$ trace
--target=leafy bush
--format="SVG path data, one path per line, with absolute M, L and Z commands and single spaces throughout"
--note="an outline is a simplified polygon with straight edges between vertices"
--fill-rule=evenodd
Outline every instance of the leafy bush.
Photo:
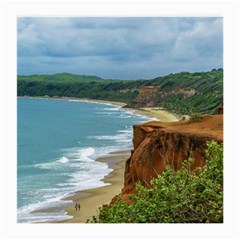
M 168 165 L 164 172 L 155 179 L 151 180 L 151 188 L 147 188 L 139 183 L 136 186 L 137 194 L 131 196 L 132 204 L 129 205 L 121 201 L 121 195 L 116 203 L 99 209 L 99 216 L 95 216 L 87 222 L 98 223 L 223 223 L 223 146 L 213 141 L 207 143 L 206 158 L 206 165 L 191 172 L 189 167 L 193 164 L 194 159 L 189 159 L 184 162 L 181 169 L 175 173 Z

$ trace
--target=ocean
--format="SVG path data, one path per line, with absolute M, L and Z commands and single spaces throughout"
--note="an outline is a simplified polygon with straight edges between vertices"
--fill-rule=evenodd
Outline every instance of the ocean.
M 71 218 L 71 216 L 66 215 L 64 208 L 72 203 L 71 201 L 63 201 L 62 198 L 73 195 L 76 191 L 100 187 L 107 184 L 100 180 L 112 171 L 107 164 L 95 161 L 98 157 L 106 155 L 111 152 L 122 150 L 127 150 L 132 148 L 132 125 L 150 120 L 150 118 L 145 116 L 135 114 L 129 110 L 123 110 L 120 106 L 104 103 L 100 103 L 88 101 L 74 100 L 39 99 L 18 98 L 17 113 L 18 120 L 17 127 L 17 223 L 49 222 Z M 50 208 L 55 210 L 50 212 L 40 210 L 44 208 Z

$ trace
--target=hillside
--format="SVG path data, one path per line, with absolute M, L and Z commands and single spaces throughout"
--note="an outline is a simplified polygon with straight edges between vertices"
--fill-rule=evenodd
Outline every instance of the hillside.
M 151 106 L 158 107 L 162 107 L 168 110 L 184 114 L 201 113 L 214 113 L 215 109 L 223 102 L 223 69 L 214 70 L 207 72 L 198 72 L 194 73 L 184 72 L 164 76 L 149 80 L 108 80 L 95 76 L 76 75 L 67 73 L 62 73 L 50 75 L 42 75 L 18 76 L 17 82 L 18 96 L 31 96 L 68 97 L 85 98 L 125 102 L 130 107 L 138 108 Z

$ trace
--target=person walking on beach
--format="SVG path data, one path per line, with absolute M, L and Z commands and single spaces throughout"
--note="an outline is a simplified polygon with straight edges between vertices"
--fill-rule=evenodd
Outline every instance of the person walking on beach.
M 80 202 L 78 205 L 78 209 L 80 210 L 81 206 L 80 207 Z
M 77 212 L 78 205 L 76 202 L 75 207 L 75 208 Z

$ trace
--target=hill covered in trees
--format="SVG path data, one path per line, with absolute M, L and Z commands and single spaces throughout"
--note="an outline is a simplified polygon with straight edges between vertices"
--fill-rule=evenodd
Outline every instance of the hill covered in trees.
M 96 76 L 76 75 L 68 73 L 63 73 L 48 75 L 17 76 L 17 86 L 18 96 L 33 96 L 66 97 L 72 97 L 105 100 L 125 102 L 129 107 L 139 107 L 139 94 L 144 87 L 148 86 L 157 87 L 154 96 L 147 96 L 155 107 L 161 107 L 184 114 L 203 113 L 213 113 L 223 100 L 223 69 L 213 69 L 212 71 L 191 73 L 187 72 L 183 72 L 159 77 L 149 80 L 107 80 Z M 143 98 L 140 100 L 148 105 L 148 100 Z

